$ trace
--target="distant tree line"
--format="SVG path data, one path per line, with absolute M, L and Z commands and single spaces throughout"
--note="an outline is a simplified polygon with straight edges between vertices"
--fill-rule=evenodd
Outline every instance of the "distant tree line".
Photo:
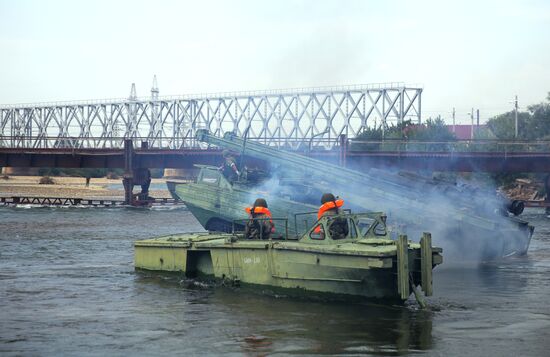
M 545 102 L 528 106 L 526 111 L 518 112 L 518 135 L 517 139 L 522 140 L 546 140 L 550 139 L 550 91 Z M 515 139 L 515 112 L 511 111 L 506 113 L 495 116 L 488 121 L 487 125 L 493 133 L 498 139 L 509 140 Z
M 390 140 L 405 140 L 428 141 L 451 141 L 456 140 L 455 136 L 447 127 L 443 119 L 439 118 L 429 118 L 424 124 L 416 124 L 409 120 L 405 120 L 400 123 L 390 125 L 383 128 L 379 126 L 375 128 L 367 128 L 356 137 L 357 140 L 373 141 Z
M 416 124 L 411 122 L 411 120 L 405 120 L 400 123 L 394 124 L 384 127 L 367 128 L 357 136 L 351 146 L 351 150 L 382 150 L 386 151 L 397 150 L 421 150 L 430 151 L 447 150 L 446 144 L 436 143 L 423 144 L 418 142 L 447 142 L 456 140 L 455 135 L 449 130 L 444 121 L 440 118 L 434 119 L 430 118 L 422 124 Z M 409 141 L 404 145 L 403 141 Z
M 526 111 L 518 112 L 518 137 L 515 139 L 515 112 L 513 111 L 498 115 L 492 118 L 487 122 L 487 126 L 498 139 L 505 140 L 550 140 L 550 91 L 545 102 L 528 106 Z M 545 174 L 538 173 L 514 174 L 510 174 L 500 173 L 493 176 L 496 182 L 502 185 L 513 185 L 515 180 L 520 177 L 527 177 L 535 181 L 541 182 L 545 180 Z M 540 189 L 540 194 L 546 193 L 542 185 Z
M 446 150 L 445 144 L 427 143 L 423 146 L 421 142 L 450 142 L 448 146 L 453 145 L 453 150 L 474 150 L 485 151 L 500 150 L 495 144 L 458 143 L 455 135 L 451 132 L 443 119 L 439 118 L 433 119 L 429 118 L 424 124 L 415 124 L 409 120 L 383 128 L 379 126 L 374 128 L 367 128 L 357 136 L 350 149 L 363 150 L 425 150 L 429 151 Z M 485 129 L 475 130 L 473 139 L 524 140 L 528 141 L 539 140 L 550 140 L 550 91 L 545 102 L 528 106 L 526 111 L 518 112 L 518 137 L 515 139 L 515 112 L 511 111 L 498 115 L 488 120 Z M 521 177 L 528 177 L 539 181 L 543 179 L 542 174 L 501 173 L 488 175 L 499 184 L 513 184 L 515 179 Z
M 527 140 L 550 140 L 550 91 L 545 102 L 528 106 L 526 111 L 518 112 L 518 137 L 515 139 L 515 112 L 511 111 L 495 116 L 487 121 L 487 129 L 474 131 L 474 139 Z M 450 141 L 457 141 L 456 136 L 450 131 L 449 127 L 442 118 L 430 119 L 422 124 L 415 124 L 409 120 L 383 127 L 366 128 L 354 139 L 358 142 L 363 141 L 397 141 L 429 141 L 433 142 Z M 388 145 L 367 144 L 362 146 L 358 143 L 355 148 L 368 149 L 390 149 Z

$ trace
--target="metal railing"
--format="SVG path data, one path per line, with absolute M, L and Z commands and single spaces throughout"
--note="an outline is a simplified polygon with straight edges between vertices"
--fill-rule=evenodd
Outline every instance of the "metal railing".
M 67 148 L 84 149 L 122 149 L 124 146 L 124 141 L 129 139 L 133 141 L 134 148 L 140 148 L 143 143 L 147 143 L 147 148 L 173 150 L 188 148 L 206 149 L 210 145 L 197 141 L 194 136 L 189 136 L 173 138 L 154 138 L 142 136 L 128 137 L 84 137 L 68 136 L 64 137 L 56 136 L 4 136 L 0 135 L 0 148 L 24 148 L 47 149 Z M 279 137 L 270 138 L 262 137 L 250 137 L 249 140 L 272 146 L 280 147 L 284 149 L 303 151 L 320 150 L 325 150 L 330 147 L 336 148 L 340 141 L 336 139 L 320 138 L 312 140 L 306 139 Z
M 443 153 L 505 153 L 550 153 L 550 141 L 528 141 L 478 140 L 432 141 L 394 140 L 369 140 L 347 139 L 346 150 L 352 152 L 381 152 L 396 153 L 413 152 L 420 153 L 424 152 Z M 0 148 L 67 149 L 123 149 L 125 140 L 132 139 L 134 148 L 139 149 L 145 142 L 147 148 L 154 149 L 175 150 L 188 148 L 207 149 L 209 145 L 198 141 L 195 137 L 189 136 L 170 138 L 154 138 L 142 136 L 130 137 L 84 137 L 68 136 L 64 137 L 56 136 L 6 136 L 0 135 Z M 279 148 L 295 151 L 328 151 L 341 149 L 341 142 L 339 138 L 321 138 L 308 139 L 280 137 L 249 137 L 248 140 Z
M 10 148 L 55 149 L 124 149 L 124 141 L 129 139 L 133 141 L 134 148 L 139 149 L 146 143 L 146 148 L 155 149 L 159 149 L 174 150 L 186 148 L 204 148 L 207 146 L 199 142 L 193 137 L 163 138 L 137 137 L 70 137 L 48 136 L 37 137 L 15 136 L 4 136 L 0 135 L 0 148 Z
M 485 140 L 466 140 L 444 141 L 423 141 L 401 140 L 363 140 L 349 139 L 348 151 L 371 152 L 423 152 L 456 153 L 505 153 L 503 154 L 512 153 L 550 153 L 550 141 L 527 141 Z

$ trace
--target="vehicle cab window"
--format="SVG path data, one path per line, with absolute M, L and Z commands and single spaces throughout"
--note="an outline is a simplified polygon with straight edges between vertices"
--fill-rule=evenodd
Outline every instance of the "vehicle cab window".
M 317 224 L 314 228 L 310 233 L 309 237 L 314 240 L 323 240 L 325 239 L 324 226 L 323 228 L 322 224 Z
M 366 217 L 361 217 L 361 218 L 357 220 L 357 225 L 361 236 L 365 236 L 368 232 L 371 227 L 376 221 L 375 219 Z
M 346 217 L 336 216 L 327 218 L 324 222 L 326 226 L 331 240 L 354 239 L 358 237 L 357 230 L 350 217 Z M 327 236 L 324 224 L 318 223 L 309 234 L 310 239 L 315 240 L 324 240 Z
M 327 225 L 330 236 L 332 240 L 339 240 L 349 238 L 349 234 L 350 224 L 348 217 L 336 216 L 332 216 L 327 218 Z
M 218 171 L 210 170 L 202 170 L 198 180 L 202 183 L 208 184 L 211 185 L 217 185 L 219 180 L 220 175 Z
M 386 225 L 382 223 L 378 222 L 377 221 L 376 225 L 373 230 L 376 236 L 385 236 L 387 233 Z
M 348 220 L 349 234 L 347 238 L 356 239 L 358 236 L 356 228 L 351 219 L 348 218 Z
M 364 237 L 371 231 L 377 236 L 385 236 L 387 232 L 386 231 L 386 226 L 384 223 L 377 220 L 373 218 L 367 217 L 362 217 L 357 220 L 357 226 L 359 230 L 359 234 Z

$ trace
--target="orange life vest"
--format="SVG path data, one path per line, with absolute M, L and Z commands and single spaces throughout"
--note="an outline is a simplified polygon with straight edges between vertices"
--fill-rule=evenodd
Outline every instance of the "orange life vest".
M 270 218 L 272 217 L 271 213 L 268 208 L 262 207 L 255 207 L 254 210 L 254 214 L 264 214 Z M 248 214 L 252 214 L 252 208 L 254 207 L 248 207 L 244 209 Z
M 320 219 L 325 212 L 331 209 L 338 208 L 343 206 L 344 202 L 342 199 L 339 199 L 335 201 L 331 201 L 327 202 L 320 206 L 319 210 L 318 211 L 318 219 Z
M 339 199 L 335 201 L 330 201 L 325 203 L 321 205 L 318 211 L 318 221 L 323 215 L 323 214 L 329 210 L 336 208 L 339 208 L 343 206 L 344 202 L 342 199 Z M 321 229 L 320 225 L 315 228 L 314 232 L 316 233 L 320 233 Z
M 263 214 L 270 218 L 269 221 L 271 223 L 272 229 L 271 227 L 271 232 L 274 233 L 275 231 L 275 227 L 271 218 L 272 218 L 272 215 L 268 208 L 262 207 L 255 207 L 254 210 L 254 214 Z M 248 214 L 252 215 L 252 208 L 254 207 L 248 207 L 244 209 Z

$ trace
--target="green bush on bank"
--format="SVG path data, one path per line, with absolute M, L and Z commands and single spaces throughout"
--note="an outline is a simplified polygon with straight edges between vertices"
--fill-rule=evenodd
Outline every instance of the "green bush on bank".
M 423 124 L 413 124 L 410 120 L 406 120 L 400 123 L 385 127 L 367 128 L 356 137 L 350 148 L 352 150 L 381 151 L 444 151 L 449 149 L 448 144 L 443 142 L 452 142 L 456 141 L 455 135 L 450 131 L 441 118 L 432 119 L 430 118 Z
M 367 128 L 354 139 L 350 147 L 351 150 L 377 151 L 432 151 L 479 152 L 511 152 L 518 151 L 541 152 L 550 151 L 550 145 L 544 142 L 550 140 L 550 91 L 545 101 L 538 104 L 528 106 L 526 111 L 518 112 L 518 137 L 515 136 L 515 113 L 512 111 L 498 115 L 488 120 L 486 128 L 477 128 L 474 132 L 474 141 L 458 141 L 442 119 L 429 119 L 422 125 L 414 124 L 409 120 L 398 124 L 385 127 Z M 537 181 L 545 181 L 547 174 L 535 173 L 501 173 L 497 174 L 484 174 L 490 176 L 497 185 L 509 186 L 514 184 L 517 178 L 527 178 Z M 479 181 L 479 177 L 471 176 L 474 180 Z M 437 143 L 443 141 L 447 143 Z
M 528 106 L 528 110 L 523 112 L 518 112 L 518 137 L 515 139 L 515 113 L 512 111 L 498 115 L 488 121 L 487 125 L 497 138 L 503 140 L 547 140 L 550 136 L 550 91 L 545 101 L 538 104 Z

